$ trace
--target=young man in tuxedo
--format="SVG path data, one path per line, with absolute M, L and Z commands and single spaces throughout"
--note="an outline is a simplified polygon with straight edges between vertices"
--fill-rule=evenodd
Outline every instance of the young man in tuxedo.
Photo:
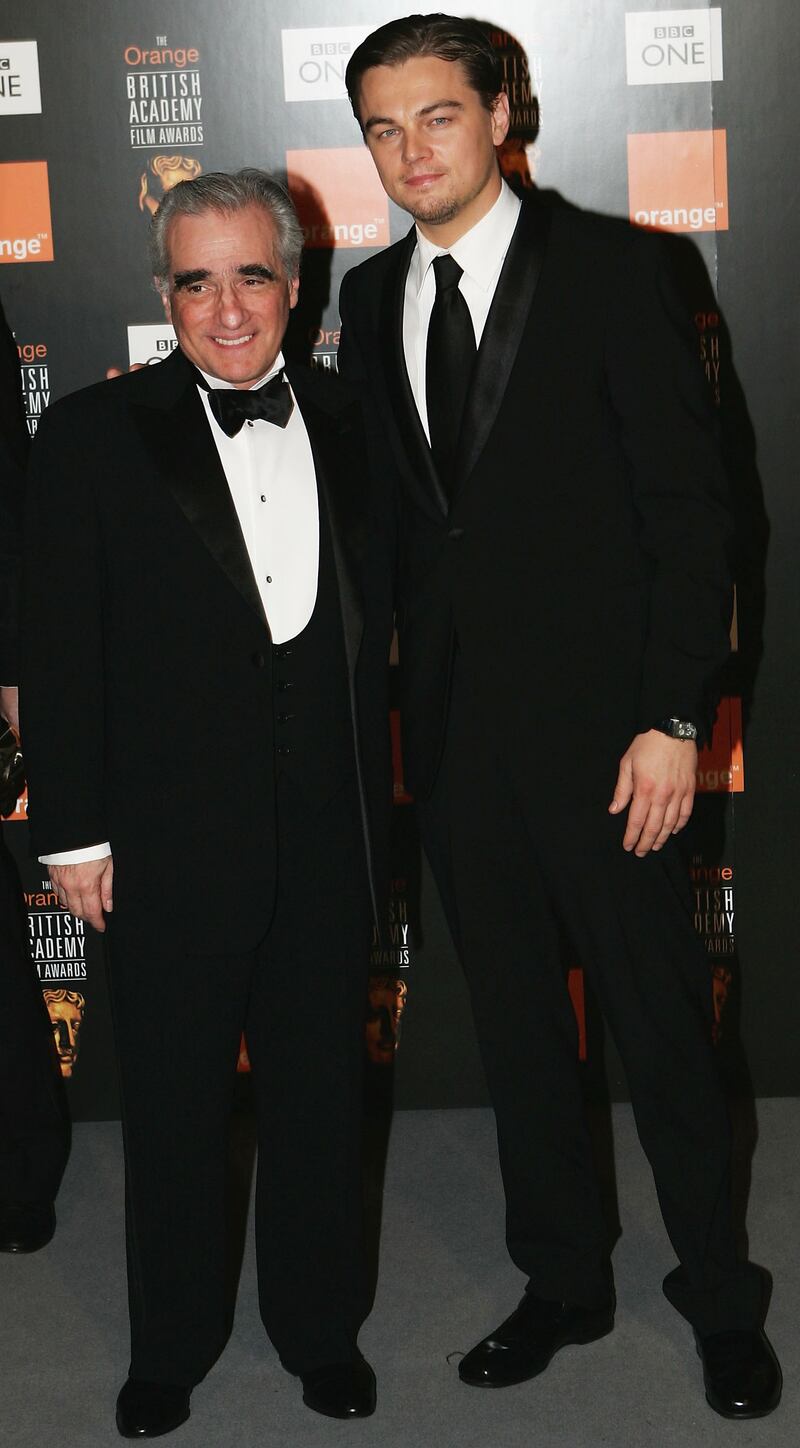
M 260 1312 L 285 1368 L 302 1378 L 304 1402 L 331 1417 L 365 1416 L 375 1409 L 375 1378 L 355 1345 L 368 1306 L 360 1207 L 360 1105 L 369 944 L 385 886 L 390 784 L 387 693 L 393 554 L 391 511 L 369 482 L 360 404 L 341 383 L 284 363 L 280 347 L 297 294 L 302 232 L 287 192 L 261 171 L 202 175 L 169 190 L 152 224 L 153 273 L 179 345 L 165 362 L 72 395 L 47 410 L 33 451 L 26 568 L 24 708 L 34 842 L 65 905 L 107 936 L 126 1154 L 128 1259 L 132 1341 L 131 1373 L 118 1398 L 117 1423 L 122 1436 L 157 1436 L 188 1417 L 190 1393 L 219 1355 L 229 1329 L 225 1263 L 225 1144 L 241 1033 L 246 1033 L 258 1115 L 259 1166 L 255 1208 Z M 317 1009 L 313 1021 L 304 1008 L 311 981 Z
M 606 1235 L 580 1096 L 575 1025 L 562 968 L 564 941 L 590 979 L 626 1066 L 640 1137 L 651 1162 L 666 1226 L 680 1263 L 663 1284 L 668 1299 L 696 1329 L 710 1405 L 734 1418 L 770 1412 L 780 1396 L 780 1371 L 761 1329 L 760 1277 L 736 1257 L 729 1196 L 730 1130 L 711 1052 L 711 984 L 707 961 L 692 928 L 686 871 L 675 838 L 692 814 L 698 744 L 709 737 L 731 616 L 730 517 L 711 410 L 692 335 L 660 241 L 617 221 L 591 216 L 535 191 L 522 205 L 502 181 L 496 156 L 510 123 L 500 61 L 479 24 L 436 14 L 392 21 L 367 38 L 351 57 L 346 79 L 352 106 L 386 192 L 416 223 L 405 239 L 346 274 L 342 289 L 340 372 L 370 392 L 403 476 L 403 513 L 398 612 L 405 778 L 417 801 L 422 835 L 465 970 L 498 1126 L 510 1255 L 529 1280 L 517 1311 L 463 1358 L 460 1377 L 475 1386 L 501 1386 L 535 1376 L 562 1345 L 599 1339 L 613 1327 L 614 1299 Z

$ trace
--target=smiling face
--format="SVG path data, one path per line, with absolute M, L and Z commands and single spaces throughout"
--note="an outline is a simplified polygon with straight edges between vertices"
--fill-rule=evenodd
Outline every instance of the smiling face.
M 501 92 L 491 110 L 486 109 L 479 94 L 470 84 L 460 63 L 423 55 L 394 66 L 374 66 L 365 71 L 360 84 L 359 114 L 365 137 L 384 188 L 392 200 L 415 219 L 425 237 L 447 248 L 481 219 L 496 201 L 502 187 L 496 152 L 507 132 L 509 123 L 508 98 Z
M 253 205 L 228 214 L 211 210 L 195 216 L 178 213 L 169 226 L 167 237 L 169 256 L 169 291 L 163 298 L 167 318 L 174 326 L 181 350 L 200 370 L 245 390 L 267 373 L 280 349 L 291 309 L 297 304 L 298 278 L 287 278 L 280 257 L 275 223 L 263 208 Z

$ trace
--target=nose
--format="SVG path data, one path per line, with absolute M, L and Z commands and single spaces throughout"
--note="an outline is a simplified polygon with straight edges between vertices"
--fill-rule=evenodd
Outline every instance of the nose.
M 411 165 L 420 160 L 424 159 L 431 154 L 431 145 L 425 133 L 418 126 L 408 126 L 403 134 L 403 151 L 402 158 L 404 164 Z
M 220 320 L 225 327 L 232 329 L 239 327 L 247 314 L 247 309 L 243 298 L 232 283 L 224 283 L 219 294 L 218 308 Z

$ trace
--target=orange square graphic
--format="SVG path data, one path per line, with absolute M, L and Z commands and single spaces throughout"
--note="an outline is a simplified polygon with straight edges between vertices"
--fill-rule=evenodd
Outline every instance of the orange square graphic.
M 28 806 L 27 785 L 17 800 L 13 813 L 3 817 L 10 821 L 26 821 L 28 816 Z
M 568 988 L 578 1028 L 578 1059 L 585 1062 L 588 1058 L 586 1026 L 584 976 L 583 970 L 579 968 L 572 968 L 568 970 L 567 980 Z
M 47 161 L 0 163 L 0 263 L 39 262 L 54 260 Z
M 725 129 L 676 132 L 640 133 L 628 135 L 629 214 L 632 221 L 643 226 L 674 232 L 720 231 L 729 229 L 726 136 Z
M 737 697 L 726 697 L 721 700 L 710 744 L 699 752 L 698 761 L 697 787 L 699 792 L 726 793 L 744 792 L 744 778 L 741 699 Z
M 388 245 L 390 240 L 388 202 L 368 150 L 362 147 L 325 149 L 287 150 L 286 157 L 288 185 L 302 224 L 307 248 L 375 248 Z

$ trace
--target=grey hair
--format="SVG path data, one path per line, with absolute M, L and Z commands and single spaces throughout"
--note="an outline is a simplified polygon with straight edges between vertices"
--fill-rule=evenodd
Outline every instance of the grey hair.
M 150 252 L 152 271 L 158 291 L 164 294 L 169 290 L 169 260 L 168 233 L 171 221 L 178 215 L 198 216 L 210 211 L 229 215 L 252 205 L 260 206 L 272 219 L 276 227 L 279 258 L 288 278 L 298 277 L 303 243 L 303 232 L 292 200 L 286 188 L 266 172 L 256 168 L 244 168 L 234 173 L 210 172 L 178 183 L 166 192 L 152 220 L 150 230 Z

